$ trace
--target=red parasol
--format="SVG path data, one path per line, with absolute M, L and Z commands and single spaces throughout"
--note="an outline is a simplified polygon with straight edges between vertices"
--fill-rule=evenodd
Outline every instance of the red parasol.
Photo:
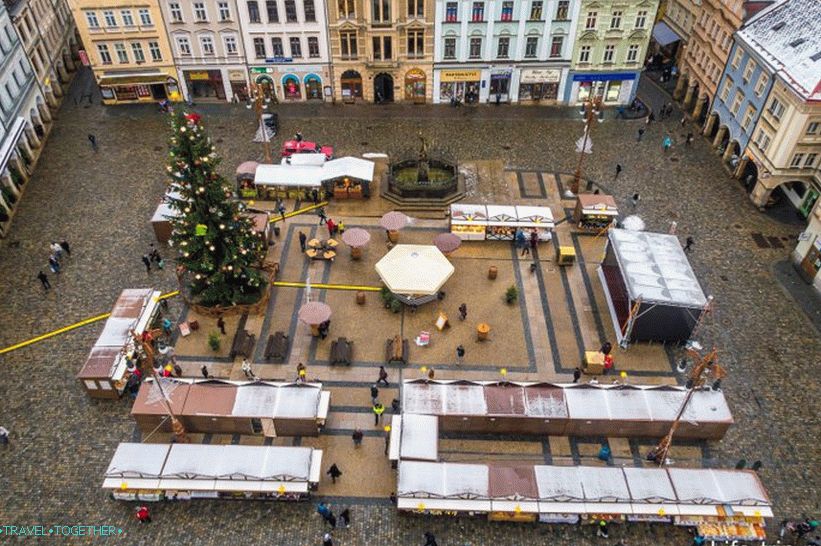
M 461 239 L 456 235 L 452 233 L 441 233 L 434 238 L 434 244 L 443 254 L 448 254 L 458 249 L 461 245 Z
M 342 235 L 343 242 L 352 247 L 357 248 L 365 246 L 370 241 L 370 234 L 365 230 L 361 228 L 348 228 Z
M 298 319 L 309 325 L 318 325 L 330 319 L 332 311 L 329 305 L 321 302 L 308 302 L 301 307 L 298 313 Z
M 410 218 L 403 213 L 396 211 L 391 211 L 382 216 L 380 220 L 380 225 L 385 229 L 389 231 L 394 231 L 402 229 L 409 224 Z
M 239 165 L 236 170 L 237 175 L 247 174 L 254 175 L 259 164 L 254 161 L 246 161 Z

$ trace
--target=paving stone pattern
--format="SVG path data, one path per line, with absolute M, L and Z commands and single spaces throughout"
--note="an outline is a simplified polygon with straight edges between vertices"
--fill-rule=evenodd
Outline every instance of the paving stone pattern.
M 592 130 L 593 154 L 586 159 L 586 175 L 614 193 L 624 210 L 629 210 L 628 196 L 637 191 L 642 198 L 636 210 L 652 230 L 663 231 L 675 219 L 680 237 L 696 237 L 691 261 L 707 292 L 716 295 L 716 312 L 704 329 L 704 346 L 717 345 L 730 377 L 723 383 L 737 423 L 723 442 L 710 444 L 705 463 L 728 468 L 741 458 L 763 461 L 762 478 L 775 503 L 777 518 L 818 512 L 820 456 L 812 431 L 819 430 L 817 367 L 821 357 L 821 338 L 810 322 L 774 280 L 770 265 L 785 258 L 800 228 L 778 223 L 754 209 L 738 183 L 730 179 L 705 140 L 697 139 L 691 148 L 682 146 L 684 132 L 675 122 L 651 124 L 641 144 L 634 137 L 642 122 L 605 122 Z M 72 100 L 65 101 L 35 175 L 27 187 L 9 237 L 0 243 L 0 277 L 4 278 L 5 296 L 0 302 L 0 347 L 109 309 L 122 288 L 152 285 L 167 291 L 176 288 L 171 270 L 146 274 L 140 258 L 154 238 L 148 221 L 164 190 L 165 120 L 153 106 L 102 108 L 96 98 L 94 106 L 75 106 Z M 0 524 L 109 524 L 125 528 L 127 544 L 237 542 L 288 545 L 320 544 L 322 525 L 311 506 L 256 502 L 207 501 L 154 504 L 154 524 L 137 526 L 131 504 L 111 501 L 100 490 L 101 477 L 117 443 L 131 438 L 135 430 L 126 401 L 90 401 L 73 377 L 101 329 L 100 323 L 0 357 L 0 423 L 11 430 L 11 447 L 0 450 Z M 491 108 L 472 115 L 467 108 L 430 111 L 412 106 L 378 109 L 334 107 L 279 108 L 282 135 L 301 130 L 309 139 L 336 145 L 338 155 L 414 148 L 420 129 L 460 159 L 505 159 L 509 169 L 544 172 L 572 172 L 575 167 L 574 141 L 581 132 L 581 122 L 509 107 Z M 614 529 L 610 541 L 595 541 L 593 529 L 560 526 L 497 524 L 463 518 L 449 519 L 397 514 L 384 500 L 341 498 L 334 505 L 353 504 L 353 528 L 336 532 L 337 544 L 423 544 L 422 531 L 432 529 L 441 544 L 605 544 L 626 537 L 630 544 L 688 544 L 686 532 L 669 526 L 632 525 Z M 210 106 L 201 108 L 229 176 L 240 161 L 260 158 L 261 150 L 250 142 L 254 120 L 243 106 Z M 50 275 L 54 289 L 45 295 L 34 275 L 46 266 L 49 241 L 69 239 L 73 253 L 59 276 Z M 749 235 L 754 232 L 789 239 L 785 249 L 759 249 Z M 669 130 L 677 144 L 664 156 L 661 138 Z M 71 92 L 78 95 L 87 83 L 88 72 L 76 80 Z M 96 133 L 101 150 L 92 152 L 86 134 Z M 615 163 L 624 165 L 624 172 L 613 181 Z

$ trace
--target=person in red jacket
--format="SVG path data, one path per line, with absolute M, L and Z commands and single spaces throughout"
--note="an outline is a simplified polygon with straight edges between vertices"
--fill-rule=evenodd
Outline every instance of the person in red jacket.
M 148 523 L 152 522 L 149 510 L 147 506 L 139 506 L 136 511 L 136 517 L 140 523 Z
M 336 225 L 333 221 L 332 219 L 328 218 L 326 224 L 329 233 L 329 237 L 333 237 L 335 234 L 336 229 Z

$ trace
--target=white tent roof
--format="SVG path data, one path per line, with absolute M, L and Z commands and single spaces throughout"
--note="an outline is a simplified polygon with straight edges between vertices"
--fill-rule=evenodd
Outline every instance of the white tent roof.
M 154 478 L 159 477 L 171 446 L 170 444 L 156 444 L 120 443 L 117 448 L 106 471 L 105 477 L 110 478 Z
M 592 501 L 629 502 L 630 495 L 622 469 L 614 467 L 587 467 L 580 474 L 584 496 L 586 501 Z
M 317 416 L 320 394 L 320 389 L 302 386 L 283 386 L 279 387 L 268 385 L 244 385 L 236 390 L 236 395 L 232 412 L 232 416 L 283 418 L 313 418 Z
M 487 498 L 489 493 L 489 471 L 487 465 L 474 464 L 439 463 L 408 461 L 402 461 L 399 466 L 399 474 L 397 490 L 399 495 L 407 495 L 469 498 L 474 497 Z
M 402 419 L 400 457 L 404 459 L 410 459 L 434 461 L 438 460 L 438 417 L 430 415 L 419 415 L 404 413 Z
M 706 303 L 706 298 L 699 284 L 677 237 L 673 235 L 612 229 L 608 236 L 617 258 L 631 299 L 641 297 L 644 302 L 668 304 L 684 307 L 702 308 Z
M 360 180 L 373 181 L 374 162 L 354 157 L 344 157 L 324 162 L 322 166 L 285 164 L 275 165 L 258 165 L 255 175 L 254 184 L 259 185 L 264 185 L 298 187 L 320 187 L 323 181 L 344 177 L 348 177 Z
M 263 480 L 277 479 L 282 480 L 298 480 L 307 481 L 309 476 L 313 449 L 305 447 L 253 446 L 229 445 L 172 444 L 161 475 L 162 478 L 199 479 L 227 478 L 245 476 Z
M 538 466 L 537 464 L 534 468 L 540 499 L 554 499 L 558 501 L 581 501 L 585 498 L 579 474 L 579 468 L 574 466 L 565 467 L 559 466 Z
M 391 292 L 408 295 L 435 295 L 453 273 L 455 268 L 442 253 L 434 245 L 403 245 L 399 244 L 392 249 L 376 263 L 376 270 L 382 280 Z
M 375 164 L 371 161 L 355 157 L 341 157 L 343 158 L 334 159 L 325 163 L 324 168 L 326 172 L 323 179 L 327 180 L 335 178 L 349 177 L 360 180 L 373 181 L 373 176 Z

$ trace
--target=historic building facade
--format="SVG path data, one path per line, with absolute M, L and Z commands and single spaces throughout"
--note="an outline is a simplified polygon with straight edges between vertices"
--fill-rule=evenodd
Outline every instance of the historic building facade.
M 184 98 L 193 101 L 221 101 L 244 100 L 248 95 L 248 76 L 244 43 L 239 21 L 240 17 L 236 0 L 204 0 L 198 1 L 162 0 L 163 17 L 177 71 L 177 78 Z
M 319 101 L 330 100 L 331 75 L 325 0 L 239 0 L 240 19 L 250 80 L 261 85 L 266 94 L 278 101 Z
M 135 3 L 130 0 L 68 0 L 87 56 L 101 92 L 103 103 L 108 104 L 161 101 L 166 99 L 174 101 L 182 99 L 179 76 L 175 67 L 161 10 L 157 0 L 139 0 Z
M 576 36 L 571 71 L 565 91 L 565 99 L 568 104 L 576 104 L 595 97 L 600 98 L 606 105 L 625 105 L 634 99 L 643 67 L 652 28 L 658 6 L 658 0 L 582 0 L 576 30 Z
M 455 100 L 463 102 L 505 102 L 531 104 L 555 104 L 564 102 L 564 90 L 570 68 L 579 2 L 567 0 L 491 0 L 483 1 L 461 0 L 437 0 L 435 6 L 435 30 L 433 102 L 440 103 Z
M 329 18 L 329 34 L 334 76 L 333 98 L 345 102 L 362 100 L 376 103 L 400 101 L 423 103 L 431 100 L 433 83 L 434 18 L 435 6 L 434 0 L 337 0 L 328 6 Z

